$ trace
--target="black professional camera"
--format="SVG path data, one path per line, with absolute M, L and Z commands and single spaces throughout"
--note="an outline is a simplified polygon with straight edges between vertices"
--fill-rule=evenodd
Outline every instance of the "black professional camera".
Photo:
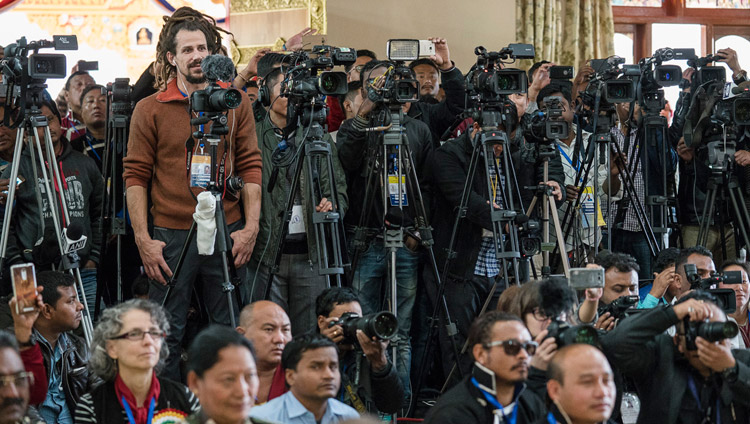
M 326 45 L 319 45 L 313 47 L 310 53 L 304 52 L 298 52 L 289 56 L 282 67 L 285 71 L 285 77 L 282 83 L 282 95 L 294 100 L 306 100 L 319 95 L 332 96 L 345 95 L 348 90 L 346 73 L 329 71 L 335 65 L 349 65 L 354 63 L 356 59 L 356 50 L 347 48 L 338 48 Z
M 569 126 L 568 122 L 564 120 L 563 115 L 564 109 L 562 105 L 562 98 L 558 96 L 548 96 L 543 99 L 544 108 L 532 114 L 530 118 L 523 118 L 522 122 L 525 134 L 530 136 L 528 140 L 540 143 L 550 143 L 556 140 L 563 140 L 568 138 L 569 134 Z
M 510 63 L 517 59 L 534 59 L 534 47 L 529 44 L 510 44 L 499 51 L 488 51 L 482 46 L 475 47 L 474 52 L 477 57 L 476 67 L 467 75 L 467 90 L 474 95 L 479 103 L 494 103 L 501 102 L 508 94 L 525 93 L 528 87 L 527 76 L 523 70 L 515 69 L 499 69 L 501 63 Z
M 369 99 L 376 103 L 381 102 L 387 104 L 401 104 L 418 101 L 419 85 L 412 71 L 402 63 L 394 62 L 380 78 L 384 78 L 385 80 L 381 88 L 377 90 L 374 86 L 376 79 L 365 82 L 367 89 Z
M 542 249 L 542 241 L 539 235 L 541 227 L 538 220 L 529 219 L 526 215 L 520 214 L 516 216 L 515 222 L 518 226 L 520 254 L 524 257 L 532 257 L 540 253 Z
M 591 110 L 595 110 L 597 106 L 597 97 L 599 97 L 598 111 L 614 111 L 615 103 L 632 103 L 636 98 L 636 86 L 632 78 L 641 74 L 637 65 L 624 65 L 625 59 L 618 56 L 612 56 L 606 59 L 594 59 L 589 62 L 595 73 L 590 78 L 586 87 L 580 94 L 583 104 Z
M 688 316 L 684 321 L 686 346 L 688 350 L 697 350 L 695 342 L 698 336 L 710 342 L 716 342 L 735 337 L 738 333 L 739 329 L 736 323 L 731 321 L 719 322 L 710 322 L 706 321 L 700 322 L 690 321 Z
M 571 344 L 588 344 L 594 346 L 599 346 L 599 333 L 592 325 L 582 325 L 572 326 L 566 322 L 556 319 L 551 322 L 547 328 L 548 333 L 547 337 L 554 338 L 558 349 Z
M 192 93 L 191 98 L 191 107 L 196 112 L 200 112 L 217 113 L 224 112 L 230 109 L 234 109 L 240 106 L 242 99 L 242 95 L 237 89 L 227 89 L 221 88 L 217 83 L 212 83 L 203 90 L 199 90 Z
M 626 311 L 637 307 L 640 298 L 636 295 L 631 296 L 621 296 L 610 303 L 599 308 L 599 315 L 609 312 L 610 316 L 617 320 L 619 320 L 626 316 Z
M 714 272 L 710 277 L 703 279 L 698 275 L 696 264 L 685 264 L 684 268 L 686 276 L 692 290 L 704 290 L 711 294 L 717 298 L 717 304 L 725 313 L 729 314 L 736 311 L 736 297 L 733 289 L 726 289 L 710 288 L 721 283 L 726 284 L 742 284 L 742 275 L 741 271 L 727 271 L 723 273 Z
M 123 115 L 130 116 L 134 105 L 132 96 L 133 92 L 133 87 L 129 83 L 129 78 L 116 78 L 114 82 L 107 85 L 107 93 L 109 97 L 111 115 Z
M 2 86 L 0 86 L 0 97 L 5 97 L 5 104 L 6 110 L 16 107 L 22 111 L 17 117 L 17 122 L 22 122 L 25 117 L 25 109 L 35 106 L 40 108 L 42 101 L 42 92 L 47 87 L 45 83 L 47 78 L 64 78 L 66 74 L 66 57 L 61 54 L 39 54 L 38 51 L 43 48 L 53 48 L 57 50 L 78 50 L 76 35 L 64 36 L 54 35 L 52 41 L 44 40 L 29 42 L 23 36 L 15 42 L 4 47 L 4 56 L 0 61 L 0 71 L 2 75 Z M 6 113 L 4 125 L 9 125 L 11 113 Z
M 351 312 L 347 312 L 342 315 L 337 322 L 332 322 L 331 325 L 341 325 L 344 337 L 343 343 L 348 344 L 359 344 L 355 332 L 361 329 L 368 338 L 376 337 L 381 340 L 390 340 L 397 334 L 398 328 L 398 322 L 396 316 L 389 312 L 380 312 L 371 314 L 363 317 Z

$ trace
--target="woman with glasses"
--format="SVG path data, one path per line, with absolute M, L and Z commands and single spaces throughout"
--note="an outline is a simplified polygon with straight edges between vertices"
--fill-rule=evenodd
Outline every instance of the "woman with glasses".
M 161 366 L 168 354 L 164 338 L 169 328 L 164 309 L 149 300 L 134 299 L 105 310 L 94 332 L 89 365 L 92 372 L 102 379 L 104 383 L 82 397 L 75 412 L 75 423 L 112 423 L 149 424 L 157 422 L 177 422 L 199 409 L 198 400 L 184 385 L 162 378 L 157 378 L 155 370 Z

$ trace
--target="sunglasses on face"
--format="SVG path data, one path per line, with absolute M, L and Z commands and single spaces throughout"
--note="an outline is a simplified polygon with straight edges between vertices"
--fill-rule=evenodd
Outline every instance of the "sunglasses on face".
M 496 341 L 489 343 L 484 347 L 488 349 L 497 346 L 502 346 L 506 354 L 511 356 L 515 356 L 519 353 L 522 348 L 530 355 L 534 355 L 537 349 L 538 345 L 535 341 L 520 342 L 520 341 L 511 339 L 511 340 Z

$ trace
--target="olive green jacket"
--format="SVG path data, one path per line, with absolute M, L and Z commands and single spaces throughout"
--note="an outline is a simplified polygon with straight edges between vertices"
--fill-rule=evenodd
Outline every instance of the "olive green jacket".
M 283 217 L 290 188 L 290 180 L 294 174 L 296 163 L 280 168 L 272 192 L 268 192 L 268 184 L 275 167 L 272 162 L 272 156 L 280 141 L 274 131 L 274 127 L 268 118 L 256 124 L 257 137 L 263 164 L 261 210 L 259 226 L 259 232 L 252 257 L 252 261 L 271 267 L 278 243 L 279 233 L 282 227 Z M 317 263 L 317 248 L 313 231 L 312 214 L 315 206 L 309 198 L 309 188 L 306 181 L 311 158 L 306 157 L 302 174 L 300 178 L 299 189 L 304 215 L 305 228 L 307 232 L 308 252 L 311 263 Z M 325 134 L 325 139 L 330 147 L 334 178 L 338 194 L 339 210 L 341 214 L 341 221 L 348 207 L 348 201 L 346 181 L 345 175 L 340 163 L 336 146 L 329 134 Z M 331 197 L 329 180 L 325 164 L 321 161 L 319 167 L 322 196 L 332 201 Z M 295 143 L 297 147 L 302 145 L 302 131 L 297 131 Z M 346 250 L 346 245 L 341 247 Z

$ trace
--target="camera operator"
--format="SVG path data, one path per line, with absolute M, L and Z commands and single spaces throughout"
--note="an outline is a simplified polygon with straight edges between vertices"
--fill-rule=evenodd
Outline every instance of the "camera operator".
M 105 144 L 107 120 L 107 100 L 105 87 L 98 85 L 90 85 L 83 90 L 80 101 L 82 122 L 85 127 L 85 133 L 75 141 L 71 141 L 71 144 L 74 149 L 93 159 L 101 172 L 102 168 L 102 157 Z
M 722 273 L 729 271 L 739 271 L 741 274 L 742 282 L 739 284 L 727 284 L 723 282 L 719 283 L 716 288 L 721 289 L 731 289 L 735 292 L 736 311 L 728 315 L 728 318 L 736 323 L 739 328 L 739 334 L 732 342 L 732 348 L 747 349 L 750 345 L 750 318 L 748 304 L 750 300 L 750 281 L 748 277 L 750 270 L 747 263 L 734 260 L 723 263 L 720 269 Z
M 327 118 L 328 132 L 334 133 L 338 130 L 342 122 L 347 119 L 350 119 L 354 116 L 349 116 L 341 103 L 335 96 L 327 96 L 326 103 L 329 108 L 329 112 Z M 366 49 L 357 49 L 356 54 L 357 58 L 353 64 L 345 66 L 345 71 L 347 75 L 347 83 L 360 82 L 361 72 L 365 64 L 373 60 L 377 60 L 375 53 Z M 354 113 L 356 114 L 356 108 Z
M 587 300 L 597 300 L 596 308 L 587 308 L 579 313 L 579 319 L 584 323 L 592 323 L 597 329 L 610 330 L 615 327 L 617 316 L 609 310 L 627 309 L 629 307 L 636 307 L 638 303 L 638 276 L 639 266 L 632 256 L 620 253 L 602 252 L 596 257 L 596 265 L 605 269 L 605 285 L 601 294 L 601 298 L 593 299 L 595 292 L 587 291 Z
M 677 156 L 673 147 L 679 137 L 675 138 L 675 143 L 670 142 L 676 132 L 679 120 L 675 114 L 675 121 L 669 131 L 669 140 L 660 140 L 656 146 L 642 146 L 640 142 L 644 136 L 642 128 L 643 113 L 639 104 L 635 102 L 631 104 L 623 103 L 615 104 L 621 128 L 613 128 L 611 132 L 624 156 L 611 155 L 609 176 L 603 185 L 603 191 L 611 197 L 614 202 L 611 207 L 612 237 L 613 243 L 610 247 L 612 251 L 626 253 L 632 255 L 638 263 L 642 278 L 650 277 L 652 258 L 644 231 L 637 218 L 634 202 L 638 202 L 646 208 L 645 198 L 650 195 L 661 194 L 659 185 L 662 180 L 659 173 L 666 172 L 669 178 L 673 178 L 676 166 Z M 633 181 L 634 189 L 637 199 L 630 199 L 629 204 L 624 206 L 621 201 L 625 192 L 621 182 L 623 170 L 626 166 Z M 648 156 L 650 175 L 643 175 L 643 156 Z M 661 148 L 667 148 L 667 164 L 661 164 Z M 648 149 L 645 155 L 642 151 L 637 159 L 632 160 L 638 147 Z M 651 221 L 654 227 L 662 224 Z
M 475 362 L 470 373 L 460 383 L 442 395 L 428 413 L 424 423 L 459 424 L 473 423 L 482 424 L 505 422 L 521 424 L 532 423 L 544 416 L 545 409 L 543 400 L 536 394 L 527 388 L 525 382 L 529 373 L 529 366 L 531 358 L 537 350 L 537 344 L 532 341 L 528 331 L 518 317 L 496 311 L 490 311 L 480 316 L 472 323 L 469 338 L 469 348 Z
M 700 246 L 693 246 L 693 247 L 682 249 L 675 263 L 675 272 L 677 277 L 672 285 L 669 286 L 665 295 L 666 302 L 673 303 L 675 299 L 679 299 L 691 289 L 691 285 L 686 274 L 684 264 L 692 264 L 696 266 L 699 278 L 704 279 L 709 277 L 717 270 L 714 263 L 712 253 L 704 247 Z
M 382 61 L 370 61 L 364 67 L 361 75 L 363 100 L 355 117 L 343 122 L 337 134 L 337 145 L 340 162 L 347 174 L 347 186 L 349 190 L 349 210 L 344 219 L 348 240 L 353 240 L 353 230 L 358 224 L 364 208 L 369 154 L 380 148 L 380 136 L 376 134 L 369 136 L 365 128 L 387 124 L 379 121 L 384 114 L 389 119 L 387 108 L 380 102 L 376 103 L 368 97 L 368 90 L 373 80 L 378 79 L 378 85 L 383 84 L 385 73 L 392 62 Z M 388 261 L 382 259 L 388 254 L 381 234 L 387 211 L 383 209 L 383 194 L 379 186 L 373 186 L 372 212 L 368 212 L 369 221 L 364 223 L 367 228 L 366 250 L 362 252 L 353 273 L 352 286 L 363 301 L 363 310 L 367 315 L 381 310 L 381 287 L 388 282 Z M 398 348 L 397 370 L 408 393 L 411 349 L 409 339 L 413 306 L 416 299 L 419 240 L 415 237 L 412 211 L 405 207 L 402 227 L 407 229 L 403 247 L 398 249 L 395 271 L 398 283 L 397 292 L 397 315 L 399 322 L 399 334 L 394 342 Z M 424 122 L 404 116 L 402 122 L 408 141 L 412 161 L 425 204 L 425 209 L 429 210 L 430 181 L 426 177 L 426 168 L 433 146 L 429 128 Z M 416 199 L 408 199 L 413 206 Z
M 563 159 L 561 163 L 565 174 L 565 183 L 566 199 L 569 203 L 558 204 L 558 215 L 561 219 L 565 216 L 566 210 L 577 200 L 580 186 L 584 184 L 583 199 L 580 204 L 582 211 L 578 212 L 571 211 L 574 215 L 570 221 L 573 226 L 566 242 L 566 250 L 580 249 L 576 255 L 580 262 L 593 262 L 594 243 L 597 236 L 601 241 L 601 231 L 597 221 L 602 211 L 591 212 L 583 212 L 587 209 L 594 211 L 594 183 L 596 177 L 599 186 L 597 189 L 600 196 L 603 192 L 601 187 L 607 176 L 607 170 L 605 164 L 592 167 L 585 182 L 576 180 L 579 170 L 587 166 L 585 158 L 591 133 L 581 129 L 581 142 L 578 146 L 578 128 L 574 123 L 575 115 L 571 101 L 571 93 L 567 87 L 552 83 L 541 89 L 536 100 L 540 110 L 545 111 L 544 98 L 551 96 L 560 97 L 563 110 L 562 117 L 569 127 L 568 138 L 556 140 L 556 147 Z M 556 241 L 556 234 L 551 231 L 550 242 Z M 581 180 L 585 173 L 581 172 Z M 594 174 L 598 170 L 598 177 Z
M 256 125 L 266 118 L 270 104 L 261 98 L 260 93 L 260 88 L 264 86 L 264 79 L 275 69 L 280 68 L 288 56 L 282 53 L 272 52 L 268 52 L 259 58 L 257 66 L 258 75 L 256 80 L 259 88 L 259 93 L 257 99 L 252 103 L 253 109 L 253 113 Z
M 351 313 L 362 317 L 362 310 L 359 299 L 350 288 L 333 287 L 323 291 L 316 299 L 317 331 L 337 343 L 339 350 L 339 365 L 342 377 L 342 381 L 339 399 L 344 399 L 345 403 L 355 408 L 360 414 L 381 412 L 389 414 L 399 411 L 404 401 L 404 389 L 397 373 L 386 355 L 388 341 L 379 340 L 375 337 L 370 338 L 361 330 L 356 330 L 357 341 L 346 340 L 344 330 L 338 322 L 343 314 Z
M 430 130 L 435 148 L 440 145 L 440 140 L 445 132 L 451 125 L 459 114 L 463 112 L 465 103 L 464 79 L 461 72 L 450 59 L 450 54 L 447 41 L 441 38 L 428 38 L 435 43 L 435 55 L 430 58 L 440 70 L 440 78 L 445 97 L 444 101 L 434 104 L 425 102 L 407 103 L 405 107 L 409 117 L 424 122 Z
M 409 67 L 414 73 L 419 84 L 420 91 L 419 95 L 420 101 L 431 104 L 435 104 L 443 101 L 445 97 L 445 93 L 441 91 L 440 82 L 440 70 L 436 64 L 431 60 L 426 58 L 421 58 L 410 63 Z
M 638 308 L 643 309 L 652 308 L 660 304 L 668 304 L 665 298 L 668 289 L 675 284 L 675 279 L 678 278 L 675 266 L 680 254 L 680 249 L 673 247 L 669 247 L 659 252 L 653 267 L 653 282 L 639 289 L 639 294 L 641 298 Z
M 89 311 L 94 312 L 97 283 L 97 265 L 100 259 L 101 235 L 97 230 L 100 224 L 104 187 L 103 179 L 93 160 L 74 150 L 69 142 L 62 135 L 61 118 L 55 104 L 49 101 L 44 101 L 40 110 L 47 119 L 51 138 L 56 157 L 54 161 L 59 168 L 64 185 L 60 190 L 61 197 L 66 200 L 71 222 L 81 226 L 87 239 L 84 247 L 77 251 L 80 258 L 80 271 Z M 38 165 L 38 158 L 32 158 L 30 151 L 33 145 L 29 145 L 22 151 L 18 171 L 18 177 L 25 182 L 17 185 L 14 210 L 9 227 L 7 253 L 8 263 L 34 262 L 38 270 L 47 269 L 57 265 L 61 259 L 50 208 L 46 199 L 40 205 L 37 195 L 45 191 L 43 175 Z M 44 133 L 39 129 L 39 138 L 46 153 Z M 7 167 L 1 177 L 7 180 L 11 173 L 11 168 Z
M 750 417 L 750 383 L 750 352 L 743 350 L 731 350 L 729 342 L 712 327 L 721 327 L 723 331 L 728 326 L 726 316 L 716 304 L 716 298 L 702 291 L 693 291 L 681 299 L 672 307 L 658 307 L 631 318 L 622 321 L 617 328 L 601 339 L 604 352 L 623 374 L 634 379 L 641 403 L 638 423 L 662 423 L 747 422 Z M 677 334 L 671 337 L 664 332 L 672 326 L 677 326 Z
M 128 207 L 137 245 L 147 274 L 152 281 L 149 297 L 158 302 L 164 301 L 167 281 L 177 263 L 192 223 L 196 203 L 193 197 L 203 190 L 191 188 L 186 171 L 186 141 L 197 128 L 189 123 L 195 113 L 186 113 L 192 93 L 207 88 L 206 78 L 199 64 L 210 53 L 219 53 L 221 45 L 221 34 L 211 18 L 187 7 L 182 7 L 167 18 L 158 42 L 157 61 L 162 65 L 158 78 L 160 92 L 140 101 L 133 110 L 127 156 L 124 162 Z M 230 234 L 231 256 L 239 278 L 243 279 L 246 270 L 244 266 L 251 256 L 258 231 L 260 204 L 261 163 L 250 102 L 244 94 L 240 107 L 226 113 L 231 131 L 218 148 L 217 161 L 226 153 L 227 167 L 245 183 L 238 200 L 224 197 L 223 206 Z M 169 315 L 172 330 L 167 338 L 170 354 L 163 372 L 165 376 L 179 381 L 180 344 L 184 335 L 189 303 L 195 281 L 199 274 L 204 285 L 200 294 L 212 322 L 231 324 L 226 294 L 222 292 L 222 262 L 220 252 L 216 251 L 210 256 L 198 256 L 197 241 L 195 237 L 187 248 L 180 279 L 172 289 L 165 305 Z M 147 222 L 148 189 L 149 183 L 154 227 L 153 239 L 149 232 Z M 196 143 L 196 151 L 200 150 L 200 143 Z
M 577 424 L 614 423 L 610 418 L 614 410 L 616 397 L 615 378 L 611 367 L 607 359 L 599 349 L 586 344 L 573 344 L 561 348 L 553 357 L 548 370 L 547 394 L 552 403 L 546 419 L 541 419 L 536 423 L 541 424 L 556 423 Z
M 249 267 L 248 280 L 254 283 L 248 286 L 254 287 L 255 293 L 246 293 L 244 302 L 248 302 L 251 294 L 255 300 L 262 298 L 270 269 L 274 264 L 274 254 L 282 227 L 289 188 L 293 182 L 295 166 L 277 167 L 273 165 L 274 153 L 282 139 L 278 132 L 287 127 L 287 114 L 288 98 L 281 95 L 281 84 L 285 77 L 280 68 L 276 68 L 265 77 L 263 83 L 268 89 L 270 104 L 267 118 L 257 123 L 256 130 L 263 164 L 263 185 L 266 189 L 262 190 L 260 228 L 256 243 L 258 247 L 253 253 Z M 290 225 L 282 253 L 280 269 L 274 275 L 269 299 L 287 309 L 292 324 L 293 334 L 300 334 L 313 326 L 316 320 L 313 308 L 313 300 L 326 287 L 327 281 L 325 275 L 320 275 L 317 262 L 318 254 L 312 212 L 329 212 L 334 208 L 330 200 L 331 193 L 323 192 L 321 201 L 315 206 L 309 196 L 309 190 L 304 189 L 305 185 L 299 184 L 295 199 L 292 220 L 302 219 L 305 228 L 298 228 Z M 340 163 L 335 145 L 329 135 L 323 138 L 330 145 L 335 182 L 328 181 L 328 172 L 320 172 L 320 186 L 327 189 L 334 183 L 338 191 L 339 213 L 343 215 L 347 210 L 346 178 Z M 300 149 L 304 149 L 304 128 L 298 128 L 289 136 Z M 281 183 L 274 184 L 272 192 L 267 189 L 274 172 Z M 314 157 L 307 157 L 303 176 L 307 174 L 309 168 Z
M 551 83 L 550 74 L 550 68 L 556 64 L 546 60 L 542 60 L 534 63 L 529 69 L 527 73 L 529 86 L 527 91 L 530 101 L 526 113 L 532 113 L 539 109 L 537 99 L 539 92 L 544 88 Z

